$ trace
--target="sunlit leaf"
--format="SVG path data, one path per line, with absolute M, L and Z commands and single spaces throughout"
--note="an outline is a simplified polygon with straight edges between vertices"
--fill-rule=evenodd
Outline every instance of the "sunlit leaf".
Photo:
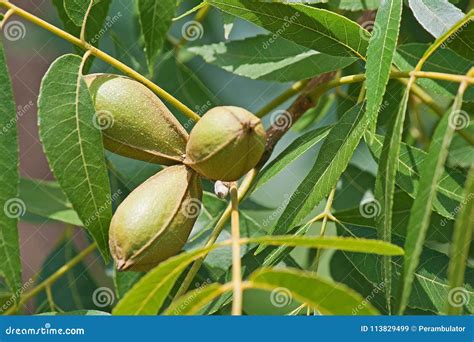
M 377 315 L 378 311 L 361 296 L 351 289 L 344 285 L 330 281 L 313 274 L 290 269 L 273 269 L 263 268 L 255 272 L 250 276 L 248 281 L 251 288 L 258 288 L 270 291 L 281 291 L 282 294 L 307 304 L 311 307 L 316 309 L 323 314 L 340 315 L 350 315 L 354 314 L 361 315 Z
M 346 67 L 357 60 L 357 58 L 329 56 L 306 48 L 281 38 L 274 38 L 270 35 L 261 35 L 240 40 L 218 43 L 210 45 L 192 47 L 187 50 L 201 56 L 205 61 L 235 74 L 253 79 L 258 79 L 283 82 L 296 81 L 316 76 L 323 73 Z
M 271 32 L 280 34 L 284 38 L 319 52 L 337 56 L 351 56 L 361 57 L 365 56 L 368 44 L 364 34 L 368 34 L 358 24 L 333 12 L 305 5 L 297 4 L 293 5 L 261 3 L 248 0 L 207 0 L 207 2 L 223 11 L 244 19 L 264 28 Z
M 382 103 L 392 66 L 392 62 L 395 52 L 399 33 L 403 4 L 403 0 L 393 0 L 391 1 L 383 1 L 378 11 L 374 25 L 374 30 L 370 40 L 367 53 L 366 74 L 366 86 L 367 90 L 366 97 L 366 109 L 370 122 L 372 133 L 375 133 L 377 119 Z
M 408 0 L 409 5 L 412 10 L 415 17 L 426 30 L 435 37 L 438 38 L 446 32 L 460 20 L 464 17 L 464 13 L 458 8 L 452 4 L 447 0 Z

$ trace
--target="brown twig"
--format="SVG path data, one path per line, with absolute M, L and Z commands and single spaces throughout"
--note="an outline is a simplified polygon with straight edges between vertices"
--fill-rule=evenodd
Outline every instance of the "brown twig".
M 291 128 L 301 117 L 307 110 L 316 106 L 317 101 L 309 95 L 318 87 L 328 82 L 334 78 L 337 72 L 330 72 L 328 73 L 322 74 L 310 80 L 295 101 L 291 104 L 289 108 L 274 119 L 272 125 L 268 128 L 266 145 L 264 154 L 259 162 L 259 166 L 264 165 L 269 158 L 275 146 L 278 142 Z

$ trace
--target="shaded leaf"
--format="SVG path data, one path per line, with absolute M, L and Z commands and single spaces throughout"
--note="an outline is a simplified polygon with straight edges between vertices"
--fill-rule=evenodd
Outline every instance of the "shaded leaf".
M 395 191 L 393 210 L 392 238 L 405 239 L 410 211 L 413 204 L 413 199 L 407 194 L 401 190 Z M 366 215 L 363 206 L 364 201 L 359 206 L 354 208 L 338 211 L 335 214 L 341 225 L 345 224 L 359 226 L 376 230 L 377 225 L 377 214 L 381 210 L 375 206 L 375 210 L 372 215 Z M 426 238 L 426 242 L 450 243 L 453 231 L 453 221 L 442 216 L 433 211 L 431 218 Z
M 377 118 L 384 98 L 385 91 L 387 86 L 398 39 L 403 5 L 402 0 L 382 1 L 381 6 L 378 11 L 375 23 L 376 30 L 369 43 L 367 65 L 366 64 L 367 104 L 368 115 L 372 126 L 372 134 L 376 131 Z M 381 214 L 378 218 L 378 237 L 390 243 L 391 238 L 393 200 L 395 189 L 395 180 L 406 109 L 409 95 L 408 89 L 401 101 L 400 111 L 394 116 L 386 134 L 379 164 L 375 188 L 376 198 L 382 206 Z M 390 312 L 391 300 L 391 257 L 385 257 L 383 262 L 384 280 L 387 287 L 386 292 L 387 306 Z
M 440 72 L 450 74 L 452 73 L 465 75 L 474 65 L 474 62 L 467 60 L 448 48 L 439 49 L 424 63 L 423 70 L 426 71 Z M 430 46 L 426 44 L 410 43 L 398 47 L 398 55 L 396 56 L 395 63 L 400 70 L 405 71 L 409 71 L 413 70 L 418 62 Z M 432 91 L 437 94 L 451 98 L 456 96 L 459 84 L 451 82 L 427 79 L 418 79 L 416 83 L 428 90 Z M 470 88 L 466 92 L 464 99 L 466 101 L 474 101 L 474 89 Z
M 82 78 L 83 61 L 79 56 L 71 55 L 65 55 L 56 60 L 50 67 L 42 81 L 38 106 L 40 135 L 49 164 L 57 180 L 87 229 L 98 244 L 101 253 L 107 261 L 109 255 L 108 240 L 108 229 L 112 214 L 110 188 L 105 164 L 101 132 L 94 125 L 95 110 L 86 84 Z
M 420 170 L 427 156 L 426 152 L 407 144 L 402 143 L 400 149 L 398 168 L 396 180 L 397 184 L 413 198 L 417 196 L 420 186 Z M 453 213 L 459 202 L 463 197 L 463 192 L 462 187 L 465 181 L 465 176 L 457 170 L 452 168 L 446 168 L 443 175 L 440 180 L 435 186 L 437 191 L 437 195 L 434 200 L 433 205 L 433 210 L 448 218 L 453 218 Z M 381 149 L 383 145 L 383 137 L 376 135 L 370 148 L 376 160 L 380 158 Z
M 16 111 L 11 81 L 7 67 L 2 40 L 0 40 L 0 155 L 1 153 L 0 163 L 0 273 L 5 279 L 10 289 L 14 292 L 21 284 L 21 268 L 17 225 L 18 219 L 26 211 L 25 204 L 18 197 L 18 188 L 19 178 L 18 165 L 19 161 L 18 152 L 18 143 L 16 123 Z
M 35 221 L 39 219 L 49 219 L 67 223 L 77 226 L 83 226 L 83 225 L 77 214 L 61 189 L 58 183 L 53 181 L 47 181 L 32 179 L 21 178 L 20 183 L 20 197 L 26 205 L 27 214 L 23 219 Z
M 74 36 L 79 37 L 83 20 L 90 0 L 52 0 L 52 2 L 57 11 L 66 31 Z M 94 46 L 98 46 L 99 41 L 103 34 L 99 34 L 104 25 L 110 6 L 111 0 L 101 0 L 95 2 L 87 19 L 86 32 L 85 30 L 86 40 Z M 122 15 L 119 11 L 112 19 L 118 20 Z M 78 48 L 76 48 L 77 52 L 82 51 Z
M 68 271 L 64 276 L 60 278 L 51 286 L 54 302 L 58 308 L 51 308 L 48 303 L 46 295 L 43 290 L 36 298 L 37 307 L 43 312 L 45 304 L 49 310 L 56 310 L 67 311 L 87 309 L 98 309 L 103 310 L 107 308 L 99 307 L 95 304 L 94 297 L 94 293 L 98 288 L 98 286 L 90 274 L 86 265 L 82 261 Z M 45 260 L 38 278 L 38 283 L 46 279 L 59 269 L 79 253 L 75 247 L 74 242 L 64 239 L 58 246 L 51 251 Z M 68 240 L 72 237 L 67 234 Z
M 455 128 L 452 122 L 452 115 L 459 111 L 462 105 L 463 94 L 467 85 L 463 83 L 460 88 L 459 94 L 456 98 L 451 111 L 446 113 L 436 128 L 429 150 L 428 154 L 421 168 L 419 189 L 410 213 L 410 218 L 407 230 L 407 237 L 405 243 L 405 255 L 403 271 L 399 287 L 399 295 L 397 299 L 397 309 L 399 314 L 403 313 L 408 303 L 415 272 L 419 262 L 423 244 L 426 236 L 432 211 L 432 205 L 436 196 L 436 185 L 441 179 L 447 157 L 450 144 L 454 134 Z
M 458 291 L 463 286 L 464 282 L 467 261 L 469 256 L 469 251 L 472 240 L 474 227 L 474 168 L 471 168 L 466 184 L 465 197 L 462 203 L 460 210 L 459 216 L 456 222 L 453 237 L 453 241 L 450 247 L 450 260 L 448 272 L 448 277 L 450 288 L 450 295 L 454 291 Z M 453 296 L 450 296 L 447 301 L 448 307 L 447 311 L 449 315 L 458 314 L 462 314 L 462 308 Z
M 330 131 L 321 148 L 324 153 L 320 153 L 312 169 L 300 185 L 292 196 L 289 203 L 271 232 L 274 235 L 285 233 L 300 223 L 313 209 L 330 191 L 336 184 L 340 176 L 346 168 L 367 126 L 368 121 L 363 108 L 359 106 L 355 106 L 348 111 L 334 127 Z
M 445 42 L 444 45 L 448 47 L 457 53 L 465 58 L 470 61 L 474 60 L 474 20 L 471 19 L 464 24 L 456 33 L 456 34 Z M 472 18 L 474 14 L 473 10 L 468 14 Z
M 433 313 L 446 313 L 446 300 L 449 294 L 449 287 L 447 278 L 447 274 L 449 259 L 446 255 L 430 248 L 425 247 L 420 258 L 420 262 L 415 273 L 413 288 L 409 299 L 408 308 L 427 311 Z M 340 252 L 344 254 L 348 262 L 352 265 L 353 269 L 362 275 L 375 287 L 383 286 L 383 279 L 380 266 L 381 258 L 374 255 L 365 255 L 356 253 Z M 343 228 L 338 225 L 338 234 L 369 238 L 374 238 L 376 235 L 376 230 L 353 226 L 347 226 Z M 466 274 L 466 283 L 464 287 L 470 300 L 466 308 L 472 313 L 474 309 L 474 290 L 472 286 L 474 282 L 474 269 L 469 268 Z M 396 293 L 396 287 L 402 271 L 402 258 L 394 257 L 392 260 L 392 274 L 393 282 L 392 293 Z M 403 240 L 394 237 L 396 244 L 403 244 Z M 405 311 L 408 315 L 409 310 Z
M 265 167 L 258 175 L 254 182 L 252 189 L 253 192 L 266 183 L 281 171 L 327 136 L 331 127 L 322 127 L 306 133 L 296 139 L 282 152 Z
M 158 1 L 154 0 L 139 0 L 138 3 L 140 24 L 145 43 L 145 48 L 148 61 L 149 67 L 152 68 L 155 60 L 161 50 L 166 39 L 166 35 L 171 25 L 172 20 L 176 13 L 176 0 L 162 0 Z

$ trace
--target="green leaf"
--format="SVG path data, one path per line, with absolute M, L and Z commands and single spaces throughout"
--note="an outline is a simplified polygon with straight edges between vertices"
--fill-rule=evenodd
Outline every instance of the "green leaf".
M 306 133 L 296 139 L 282 152 L 265 167 L 258 175 L 254 182 L 255 185 L 252 187 L 252 191 L 256 190 L 266 183 L 281 171 L 327 136 L 331 127 L 321 127 Z
M 139 0 L 138 4 L 140 24 L 145 43 L 145 48 L 149 67 L 152 68 L 157 56 L 161 50 L 166 39 L 166 35 L 171 25 L 172 20 L 176 13 L 176 0 L 162 0 L 158 1 L 154 0 Z
M 440 37 L 459 21 L 464 18 L 464 13 L 459 9 L 447 0 L 408 0 L 409 5 L 419 23 L 432 35 L 436 38 Z
M 230 291 L 232 286 L 227 285 L 223 285 L 215 283 L 202 287 L 200 287 L 187 293 L 174 301 L 164 312 L 165 315 L 193 315 L 197 313 L 204 307 L 218 297 Z
M 47 312 L 39 314 L 37 315 L 40 316 L 108 316 L 111 314 L 110 313 L 102 311 L 94 310 L 73 310 L 75 311 L 63 312 Z
M 343 10 L 355 11 L 359 11 L 374 10 L 376 9 L 380 6 L 381 0 L 332 0 L 329 2 L 329 6 L 330 5 Z
M 1 170 L 0 175 L 0 273 L 5 279 L 10 289 L 14 292 L 21 284 L 21 268 L 17 225 L 18 219 L 26 210 L 24 202 L 18 198 L 18 188 L 19 178 L 18 165 L 19 161 L 18 152 L 18 143 L 16 123 L 16 111 L 11 82 L 8 71 L 2 42 L 0 39 L 0 153 L 2 157 L 0 159 L 0 166 Z
M 421 168 L 421 172 L 419 190 L 416 197 L 410 214 L 410 218 L 407 231 L 407 238 L 405 242 L 405 249 L 406 253 L 404 263 L 403 271 L 399 286 L 399 292 L 397 309 L 399 314 L 403 314 L 408 302 L 416 269 L 419 263 L 419 260 L 423 245 L 429 225 L 432 205 L 436 196 L 436 186 L 441 179 L 448 153 L 449 147 L 455 131 L 455 127 L 452 121 L 452 116 L 456 114 L 461 108 L 465 89 L 467 85 L 463 83 L 456 98 L 451 111 L 446 113 L 436 128 L 430 147 L 428 154 Z
M 347 251 L 365 253 L 383 255 L 403 255 L 403 249 L 395 245 L 383 241 L 370 239 L 360 239 L 336 237 L 321 237 L 299 236 L 287 235 L 285 236 L 267 236 L 247 239 L 246 243 L 257 243 L 265 245 L 288 246 L 296 246 L 312 248 L 329 249 L 343 250 Z
M 27 214 L 23 219 L 27 220 L 38 221 L 38 219 L 49 219 L 67 223 L 77 226 L 84 226 L 57 182 L 32 179 L 21 178 L 20 183 L 20 198 L 25 202 Z
M 444 43 L 443 46 L 448 47 L 454 51 L 468 60 L 473 61 L 474 59 L 474 20 L 471 19 L 464 24 L 456 33 L 457 34 L 453 36 Z M 472 19 L 474 12 L 471 10 L 470 14 Z
M 83 63 L 81 57 L 74 55 L 66 55 L 59 58 L 51 65 L 42 82 L 38 104 L 40 135 L 49 164 L 55 176 L 79 217 L 98 245 L 102 255 L 107 261 L 109 256 L 108 241 L 108 229 L 112 214 L 110 188 L 105 164 L 101 132 L 94 125 L 94 106 L 86 84 L 82 78 Z
M 96 291 L 101 291 L 96 282 L 92 277 L 86 266 L 82 261 L 72 268 L 62 277 L 52 284 L 51 289 L 56 308 L 49 306 L 45 292 L 43 290 L 36 298 L 36 303 L 39 311 L 57 311 L 55 310 L 67 311 L 89 309 L 106 309 L 105 307 L 97 306 L 94 293 Z M 78 254 L 78 250 L 76 249 L 72 240 L 72 234 L 68 234 L 50 253 L 45 260 L 41 269 L 38 279 L 38 283 L 45 280 L 69 261 Z M 112 290 L 108 289 L 112 295 Z
M 381 154 L 377 175 L 375 189 L 375 197 L 381 207 L 381 212 L 377 219 L 378 237 L 383 240 L 389 242 L 391 241 L 393 219 L 392 215 L 394 202 L 394 198 L 396 178 L 396 174 L 399 162 L 398 161 L 399 157 L 407 105 L 410 94 L 408 88 L 402 98 L 399 112 L 394 116 L 386 134 Z M 385 291 L 388 311 L 391 312 L 391 278 L 392 274 L 391 267 L 391 257 L 385 257 L 382 264 L 382 268 L 384 276 Z
M 408 194 L 401 190 L 396 190 L 394 198 L 392 228 L 392 238 L 397 239 L 405 239 L 406 235 L 410 210 L 413 204 L 413 199 Z M 341 225 L 353 225 L 372 229 L 376 231 L 377 223 L 377 213 L 382 209 L 377 207 L 377 203 L 374 203 L 376 208 L 371 215 L 365 215 L 369 211 L 364 209 L 364 203 L 370 207 L 371 202 L 362 202 L 357 207 L 338 211 L 334 214 Z M 453 231 L 453 221 L 433 212 L 431 218 L 426 240 L 427 243 L 437 242 L 446 244 L 451 242 L 450 238 Z
M 330 131 L 321 148 L 324 152 L 319 154 L 317 159 L 312 169 L 291 197 L 291 200 L 283 212 L 277 223 L 270 232 L 274 235 L 286 233 L 301 222 L 313 209 L 331 190 L 336 184 L 340 176 L 346 168 L 367 126 L 368 121 L 363 108 L 357 105 L 349 110 L 334 127 Z
M 52 0 L 53 4 L 57 11 L 60 18 L 64 25 L 66 31 L 77 37 L 80 35 L 82 25 L 89 2 L 89 0 Z M 104 23 L 106 19 L 111 2 L 111 0 L 96 0 L 87 19 L 86 32 L 85 31 L 86 40 L 94 46 L 98 46 L 99 41 L 103 34 L 99 34 L 104 27 Z M 111 18 L 111 23 L 115 22 L 123 15 L 119 12 Z M 82 51 L 78 48 L 75 48 L 79 51 Z
M 343 68 L 355 62 L 357 58 L 330 56 L 308 49 L 282 38 L 275 38 L 269 35 L 252 36 L 246 39 L 188 48 L 188 51 L 203 57 L 206 62 L 238 75 L 254 79 L 283 82 L 296 81 L 313 77 L 324 73 Z
M 372 132 L 375 133 L 377 119 L 383 100 L 387 84 L 388 84 L 390 73 L 398 39 L 403 6 L 402 0 L 394 0 L 390 1 L 383 1 L 377 13 L 374 32 L 371 37 L 367 53 L 366 74 L 366 85 L 367 89 L 366 98 L 366 108 L 371 126 Z
M 427 153 L 410 145 L 402 143 L 398 163 L 398 167 L 396 179 L 397 185 L 409 194 L 413 198 L 417 197 L 420 186 L 420 170 L 427 156 Z M 457 170 L 452 168 L 446 168 L 443 175 L 440 180 L 436 185 L 437 194 L 434 200 L 432 209 L 446 217 L 452 219 L 456 208 L 463 197 L 463 191 L 462 187 L 465 181 L 465 176 Z M 369 146 L 376 160 L 379 160 L 383 143 L 383 136 L 376 135 L 373 140 L 373 144 Z
M 447 278 L 447 274 L 449 259 L 445 254 L 434 250 L 428 247 L 425 247 L 420 258 L 420 262 L 415 274 L 413 288 L 408 305 L 409 308 L 414 309 L 428 311 L 435 313 L 446 313 L 446 300 L 449 294 L 449 286 Z M 380 257 L 373 255 L 365 255 L 356 253 L 340 252 L 336 253 L 342 253 L 346 258 L 346 264 L 352 264 L 352 271 L 356 271 L 362 275 L 376 288 L 384 287 L 383 279 L 380 269 Z M 374 228 L 369 229 L 347 226 L 343 228 L 338 225 L 338 234 L 368 238 L 375 238 L 376 232 Z M 469 298 L 469 302 L 466 306 L 468 312 L 472 313 L 474 309 L 474 290 L 472 287 L 474 280 L 474 269 L 468 268 L 466 274 L 466 283 L 462 285 L 466 290 L 466 294 Z M 393 285 L 392 292 L 396 292 L 396 283 L 399 279 L 402 272 L 402 258 L 394 257 L 392 260 L 392 271 Z M 403 240 L 396 238 L 396 244 L 403 244 Z
M 449 156 L 448 165 L 454 167 L 458 166 L 464 168 L 469 168 L 474 165 L 474 150 L 471 144 L 464 139 L 465 138 L 459 135 L 455 135 L 451 144 L 450 149 Z M 474 125 L 471 124 L 464 130 L 473 136 L 474 136 Z M 469 89 L 474 89 L 472 87 Z M 465 111 L 468 112 L 468 110 Z
M 448 276 L 450 288 L 450 295 L 447 302 L 449 315 L 462 314 L 462 303 L 456 302 L 453 294 L 457 291 L 462 293 L 468 256 L 473 234 L 474 210 L 474 166 L 470 171 L 466 185 L 465 195 L 458 219 L 457 219 L 453 236 L 453 241 L 450 247 L 450 260 L 448 272 Z
M 365 30 L 356 23 L 336 13 L 321 9 L 299 4 L 291 5 L 263 3 L 246 0 L 207 0 L 207 2 L 223 11 L 251 22 L 296 43 L 319 52 L 336 56 L 364 58 L 368 44 L 364 38 Z
M 119 272 L 114 269 L 114 282 L 116 293 L 118 298 L 122 298 L 139 280 L 144 275 L 140 272 Z
M 113 311 L 113 315 L 154 315 L 158 312 L 179 276 L 184 271 L 187 266 L 195 260 L 205 255 L 217 246 L 215 245 L 211 247 L 196 249 L 196 250 L 178 255 L 163 262 L 145 275 L 132 287 L 117 304 Z
M 466 74 L 474 64 L 472 61 L 467 60 L 448 48 L 443 48 L 437 50 L 425 63 L 423 67 L 424 71 L 440 72 L 449 74 L 453 73 L 458 74 Z M 418 62 L 429 48 L 429 44 L 410 43 L 398 47 L 398 53 L 394 62 L 401 71 L 409 71 L 413 70 Z M 457 95 L 458 84 L 451 82 L 427 79 L 418 79 L 416 83 L 425 89 L 449 98 L 453 98 Z M 474 101 L 474 90 L 471 86 L 466 92 L 464 98 L 465 101 Z
M 88 7 L 90 4 L 91 0 L 63 0 L 64 4 L 64 8 L 67 14 L 72 21 L 76 26 L 82 26 Z M 101 1 L 94 0 L 95 4 L 96 3 Z
M 378 311 L 360 295 L 351 289 L 344 285 L 327 280 L 313 274 L 289 269 L 282 269 L 276 270 L 267 268 L 263 268 L 253 273 L 248 280 L 249 287 L 261 289 L 269 291 L 276 295 L 279 293 L 288 297 L 293 298 L 309 306 L 318 310 L 321 314 L 342 315 L 351 315 L 355 313 L 358 315 L 377 315 Z

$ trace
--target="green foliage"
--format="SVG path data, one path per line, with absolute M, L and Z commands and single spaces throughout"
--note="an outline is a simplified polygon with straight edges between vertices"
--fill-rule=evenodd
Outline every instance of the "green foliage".
M 54 179 L 29 179 L 29 162 L 23 165 L 20 179 L 17 133 L 16 124 L 29 109 L 15 103 L 4 48 L 0 45 L 0 272 L 0 304 L 7 314 L 23 313 L 27 303 L 34 303 L 35 312 L 42 315 L 151 315 L 300 314 L 307 312 L 341 315 L 408 314 L 474 314 L 474 269 L 469 261 L 474 257 L 472 238 L 473 207 L 474 13 L 471 1 L 427 0 L 330 0 L 272 1 L 235 0 L 115 2 L 100 0 L 53 0 L 59 29 L 22 10 L 15 13 L 22 19 L 45 29 L 73 44 L 77 55 L 67 54 L 56 59 L 44 76 L 38 98 L 39 135 Z M 142 211 L 157 208 L 158 203 L 135 197 L 133 216 L 123 203 L 137 187 L 151 188 L 147 180 L 167 166 L 131 159 L 104 150 L 102 129 L 115 128 L 124 137 L 156 139 L 130 119 L 125 124 L 97 108 L 83 78 L 87 72 L 120 74 L 136 80 L 155 93 L 191 136 L 199 118 L 217 106 L 238 106 L 259 116 L 250 124 L 235 121 L 235 136 L 243 139 L 237 154 L 226 155 L 207 170 L 206 175 L 251 169 L 245 162 L 251 155 L 255 168 L 236 182 L 238 197 L 232 183 L 218 183 L 202 178 L 203 197 L 170 209 L 195 223 L 188 238 L 170 230 L 163 247 L 178 246 L 171 253 L 147 272 L 118 272 L 116 263 L 99 264 L 99 252 L 108 262 L 110 221 L 119 206 L 126 219 L 127 242 L 145 248 L 162 231 L 147 237 L 140 235 Z M 68 227 L 44 261 L 36 279 L 21 286 L 21 267 L 17 225 L 19 219 L 39 224 L 42 234 L 53 220 Z M 214 134 L 196 144 L 192 152 L 232 150 L 232 143 Z M 243 133 L 258 126 L 262 129 L 258 157 Z M 213 132 L 225 132 L 228 126 L 216 108 Z M 187 182 L 156 185 L 153 196 L 174 196 L 158 192 Z M 137 111 L 148 120 L 168 110 L 163 107 L 156 111 Z M 81 251 L 77 246 L 76 234 L 91 244 Z M 0 1 L 1 12 L 7 13 L 16 3 Z M 25 40 L 14 40 L 26 52 L 29 48 Z M 182 149 L 176 163 L 191 156 Z M 258 160 L 263 148 L 263 128 L 267 139 L 262 159 Z M 173 149 L 172 142 L 162 137 L 161 142 Z M 6 40 L 12 40 L 7 29 L 2 32 Z M 120 259 L 121 248 L 116 249 L 116 261 Z M 289 305 L 274 304 L 283 298 Z M 169 126 L 180 129 L 177 120 Z
M 203 57 L 207 63 L 211 63 L 237 75 L 255 79 L 284 82 L 295 81 L 316 76 L 323 73 L 344 68 L 354 62 L 357 58 L 331 56 L 308 49 L 281 38 L 274 38 L 270 35 L 261 35 L 242 40 L 202 46 L 191 47 L 187 50 Z
M 0 177 L 0 203 L 2 210 L 0 210 L 0 273 L 5 279 L 11 291 L 15 291 L 21 284 L 21 268 L 17 227 L 18 218 L 25 213 L 25 204 L 18 197 L 18 190 L 19 176 L 18 165 L 19 161 L 18 152 L 18 146 L 16 124 L 16 110 L 10 78 L 6 64 L 2 40 L 0 42 L 0 152 L 2 156 L 0 163 L 1 168 Z
M 87 86 L 82 78 L 83 61 L 79 56 L 71 55 L 65 55 L 54 62 L 43 79 L 38 109 L 39 115 L 40 136 L 51 168 L 65 193 L 87 229 L 99 245 L 102 254 L 107 261 L 109 255 L 108 242 L 108 228 L 111 218 L 111 196 L 104 159 L 101 135 L 95 120 L 95 111 Z
M 176 0 L 164 0 L 160 1 L 148 0 L 139 0 L 138 3 L 140 23 L 141 28 L 145 43 L 145 49 L 148 62 L 150 68 L 153 69 L 153 65 L 158 54 L 161 50 L 166 39 L 166 35 L 170 27 L 172 18 L 175 16 L 176 8 Z
M 346 315 L 356 314 L 359 315 L 374 315 L 378 314 L 377 310 L 369 303 L 364 304 L 364 298 L 346 286 L 332 282 L 311 274 L 294 270 L 274 270 L 265 268 L 256 271 L 249 278 L 251 287 L 263 289 L 270 291 L 281 288 L 287 289 L 294 298 L 307 304 L 311 307 L 316 309 L 323 314 Z
M 376 122 L 389 77 L 398 39 L 400 25 L 402 13 L 402 0 L 395 0 L 391 1 L 384 1 L 378 11 L 374 26 L 374 30 L 370 39 L 367 53 L 366 74 L 367 96 L 366 94 L 367 101 L 366 108 L 373 133 L 375 133 Z
M 357 147 L 367 125 L 368 121 L 363 107 L 357 105 L 351 108 L 331 130 L 325 140 L 321 148 L 325 153 L 319 154 L 314 166 L 292 196 L 292 200 L 288 204 L 275 226 L 273 227 L 272 234 L 280 234 L 285 233 L 300 223 L 312 210 L 331 190 L 336 184 L 340 176 L 347 166 L 350 160 L 350 157 Z
M 324 53 L 337 56 L 352 56 L 361 57 L 365 56 L 368 44 L 364 36 L 364 29 L 354 22 L 333 12 L 328 11 L 303 5 L 289 5 L 260 3 L 247 0 L 208 0 L 207 2 L 223 11 L 254 23 L 266 29 L 271 32 L 276 33 L 287 39 L 306 47 Z
M 464 17 L 464 13 L 447 0 L 408 0 L 409 5 L 417 19 L 424 28 L 435 37 L 438 38 L 450 29 L 450 28 Z

